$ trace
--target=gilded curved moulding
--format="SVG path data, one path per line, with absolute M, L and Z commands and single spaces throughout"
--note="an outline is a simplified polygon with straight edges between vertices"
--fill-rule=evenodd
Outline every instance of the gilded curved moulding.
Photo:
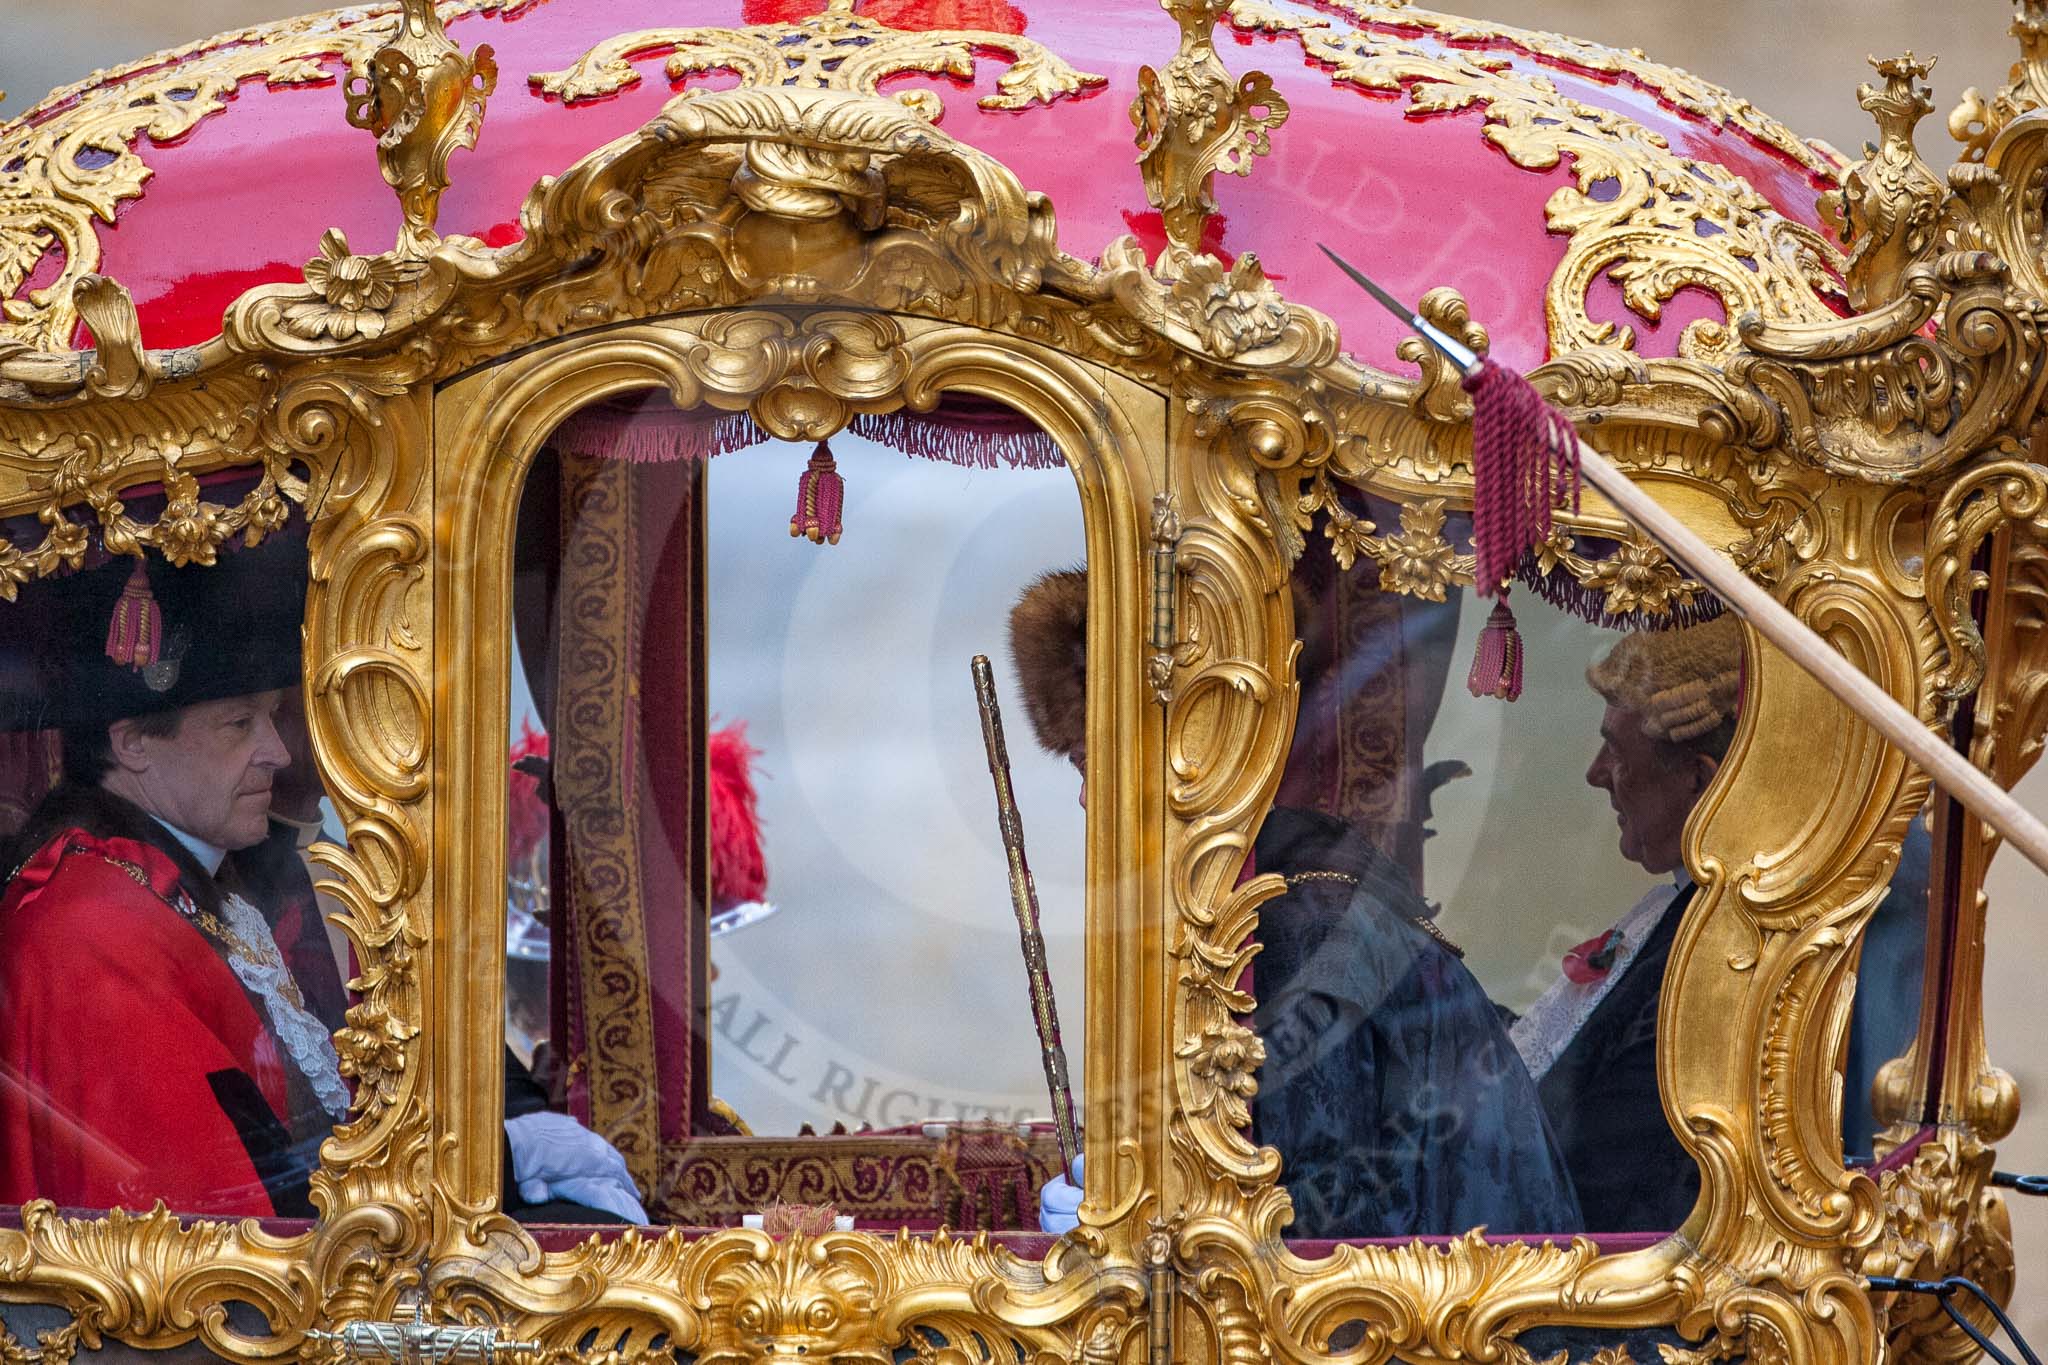
M 446 1187 L 457 1201 L 428 1272 L 431 1301 L 443 1311 L 548 1345 L 573 1343 L 595 1329 L 601 1340 L 639 1345 L 659 1334 L 674 1348 L 739 1364 L 803 1353 L 886 1361 L 901 1347 L 934 1360 L 980 1365 L 1022 1349 L 1035 1357 L 1123 1359 L 1143 1330 L 1143 1283 L 1098 1206 L 1156 1200 L 1144 1169 L 1120 1160 L 1121 1127 L 1109 1124 L 1090 1133 L 1090 1158 L 1107 1176 L 1085 1215 L 1099 1229 L 1034 1265 L 989 1242 L 840 1234 L 780 1241 L 739 1229 L 692 1240 L 677 1233 L 539 1255 L 524 1232 L 495 1214 L 496 1174 L 468 1166 Z M 618 330 L 586 344 L 560 342 L 461 378 L 442 392 L 442 491 L 461 544 L 505 545 L 525 465 L 556 424 L 574 409 L 624 389 L 660 387 L 681 407 L 744 408 L 771 431 L 830 434 L 854 412 L 932 403 L 948 387 L 998 397 L 1034 417 L 1070 454 L 1083 488 L 1092 561 L 1110 566 L 1095 589 L 1104 604 L 1105 672 L 1139 694 L 1143 515 L 1152 495 L 1140 430 L 1157 427 L 1157 407 L 1144 427 L 1126 415 L 1094 368 L 1014 340 L 995 346 L 983 330 L 853 310 L 712 312 Z M 461 556 L 437 590 L 458 614 L 449 665 L 469 704 L 487 711 L 510 663 L 486 643 L 501 638 L 510 607 L 499 555 Z M 1128 1074 L 1139 1065 L 1142 966 L 1113 983 L 1090 981 L 1090 1008 L 1128 1025 L 1091 1032 L 1089 1067 Z M 503 881 L 502 851 L 483 841 L 445 856 L 437 871 L 452 898 Z M 1158 910 L 1128 881 L 1090 906 L 1105 941 L 1136 941 L 1135 926 Z M 497 1094 L 498 1039 L 480 1030 L 450 1049 L 463 1093 Z M 458 784 L 503 762 L 495 730 L 482 723 L 451 741 L 440 770 Z M 463 990 L 486 1019 L 501 1011 L 502 964 L 482 951 L 460 970 Z M 1123 820 L 1105 820 L 1090 855 L 1117 865 L 1139 837 Z M 473 1129 L 451 1127 L 452 1146 L 486 1154 Z M 485 897 L 472 898 L 481 914 L 502 914 Z M 1117 753 L 1111 771 L 1137 757 Z
M 359 1107 L 324 1152 L 318 1227 L 294 1239 L 158 1213 L 76 1222 L 38 1204 L 0 1242 L 9 1293 L 66 1305 L 85 1333 L 158 1347 L 192 1339 L 244 1361 L 313 1347 L 308 1330 L 388 1314 L 401 1290 L 424 1287 L 431 1312 L 537 1341 L 553 1358 L 682 1349 L 736 1365 L 806 1353 L 975 1365 L 1004 1360 L 1316 1359 L 1341 1326 L 1364 1324 L 1346 1365 L 1419 1358 L 1528 1361 L 1515 1338 L 1531 1325 L 1676 1326 L 1710 1355 L 1738 1349 L 1799 1365 L 1873 1360 L 1881 1325 L 1855 1260 L 1888 1226 L 1877 1185 L 1840 1165 L 1827 1063 L 1844 1022 L 1855 938 L 1924 787 L 1797 670 L 1761 649 L 1736 749 L 1692 826 L 1687 858 L 1706 888 L 1674 953 L 1668 1016 L 1736 1021 L 1723 1030 L 1666 1031 L 1667 1107 L 1703 1170 L 1702 1202 L 1677 1238 L 1608 1258 L 1585 1242 L 1352 1248 L 1313 1262 L 1289 1252 L 1279 1158 L 1244 1135 L 1259 1056 L 1237 980 L 1270 878 L 1234 883 L 1282 766 L 1296 703 L 1288 565 L 1332 480 L 1403 505 L 1399 529 L 1341 528 L 1398 591 L 1442 591 L 1461 566 L 1442 529 L 1471 498 L 1463 410 L 1442 380 L 1366 373 L 1338 356 L 1334 325 L 1249 276 L 1155 266 L 1124 242 L 1090 265 L 1059 250 L 1050 202 L 898 101 L 780 85 L 696 95 L 535 189 L 514 245 L 434 241 L 413 271 L 329 241 L 302 283 L 254 289 L 230 310 L 222 337 L 192 352 L 110 353 L 101 369 L 50 348 L 0 355 L 0 511 L 85 512 L 140 544 L 199 547 L 232 518 L 122 527 L 121 490 L 205 467 L 275 465 L 277 496 L 305 498 L 314 523 L 307 671 L 315 744 L 350 843 L 325 855 L 365 970 L 342 1042 Z M 1092 757 L 1124 802 L 1091 825 L 1090 1053 L 1090 1182 L 1082 1229 L 1034 1265 L 987 1241 L 665 1233 L 546 1253 L 495 1211 L 501 852 L 491 840 L 437 843 L 433 831 L 502 823 L 502 671 L 477 642 L 503 638 L 506 527 L 523 462 L 562 415 L 612 392 L 648 387 L 753 418 L 788 439 L 830 435 L 856 413 L 928 407 L 949 387 L 1002 399 L 1041 423 L 1075 464 L 1094 567 Z M 1793 607 L 1931 722 L 1944 638 L 1922 583 L 1888 547 L 1948 465 L 1925 462 L 1913 498 L 1798 448 L 1780 391 L 1702 362 L 1643 362 L 1610 345 L 1561 356 L 1536 376 L 1626 468 L 1697 500 L 1696 515 Z M 1888 323 L 1821 320 L 1765 291 L 1767 327 L 1796 327 L 1815 365 L 1859 354 Z M 1178 638 L 1152 652 L 1151 497 L 1174 497 Z M 1408 52 L 1357 73 L 1423 92 L 1448 81 L 1443 55 Z M 1613 570 L 1636 599 L 1679 595 L 1646 551 Z M 1512 122 L 1514 137 L 1628 140 L 1628 129 Z M 227 1325 L 228 1301 L 254 1302 L 275 1335 L 250 1339 Z M 1536 97 L 1472 65 L 1495 110 Z M 2014 698 L 2009 734 L 2048 711 L 2031 692 Z M 1591 507 L 1569 529 L 1614 537 L 1620 526 Z M 789 223 L 831 251 L 787 249 Z M 1825 734 L 1833 767 L 1798 761 Z M 1559 565 L 1602 564 L 1560 540 Z

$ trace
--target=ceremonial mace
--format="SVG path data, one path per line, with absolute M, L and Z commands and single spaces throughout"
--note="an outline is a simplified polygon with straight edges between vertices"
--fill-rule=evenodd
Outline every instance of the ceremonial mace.
M 1558 413 L 1557 420 L 1575 444 L 1578 467 L 1584 478 L 1770 641 L 1930 775 L 1934 783 L 2013 844 L 2039 869 L 2048 873 L 2048 828 L 1890 695 L 1840 655 L 1789 610 L 1625 476 L 1612 462 L 1582 439 Z M 1355 282 L 1462 371 L 1469 381 L 1498 380 L 1498 364 L 1485 360 L 1396 299 L 1324 245 L 1320 248 Z
M 989 660 L 985 655 L 975 655 L 971 664 L 988 762 L 995 789 L 999 828 L 1007 859 L 1011 896 L 1020 933 L 1030 1000 L 1051 1100 L 1054 1127 L 1062 1161 L 1062 1175 L 1070 1175 L 1079 1146 L 1075 1113 L 1046 955 L 1034 882 L 1026 860 L 1020 814 L 1015 801 L 997 693 Z

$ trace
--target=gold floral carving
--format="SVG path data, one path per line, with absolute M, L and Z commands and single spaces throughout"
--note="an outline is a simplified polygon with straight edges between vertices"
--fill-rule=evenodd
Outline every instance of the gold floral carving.
M 1588 310 L 1588 291 L 1603 274 L 1618 283 L 1630 308 L 1653 321 L 1678 289 L 1695 286 L 1718 296 L 1730 321 L 1751 310 L 1775 319 L 1822 322 L 1835 319 L 1824 298 L 1838 255 L 1822 236 L 1781 217 L 1750 185 L 1724 167 L 1675 154 L 1662 136 L 1611 110 L 1595 108 L 1561 93 L 1552 81 L 1494 49 L 1497 39 L 1537 51 L 1560 46 L 1543 36 L 1365 0 L 1342 0 L 1340 20 L 1252 0 L 1233 0 L 1230 16 L 1239 29 L 1292 35 L 1309 60 L 1338 82 L 1401 95 L 1419 113 L 1484 108 L 1487 138 L 1519 166 L 1545 170 L 1569 160 L 1576 186 L 1559 189 L 1545 205 L 1549 228 L 1570 237 L 1570 246 L 1546 288 L 1546 306 L 1553 354 L 1590 346 L 1633 347 L 1633 330 L 1595 319 Z M 1673 102 L 1706 106 L 1822 174 L 1830 169 L 1814 150 L 1701 81 Z M 1701 319 L 1687 325 L 1679 340 L 1679 354 L 1713 362 L 1731 354 L 1734 338 L 1723 323 Z M 1416 32 L 1484 45 L 1469 47 L 1418 39 Z M 1665 87 L 1680 90 L 1679 74 L 1666 67 Z M 1610 54 L 1606 64 L 1632 68 L 1636 64 Z M 1577 64 L 1567 43 L 1553 55 Z M 1603 182 L 1618 187 L 1612 195 L 1592 192 Z
M 720 1365 L 763 1365 L 798 1357 L 886 1364 L 900 1345 L 933 1365 L 988 1365 L 1016 1359 L 1078 1359 L 1075 1330 L 1123 1355 L 1145 1293 L 1136 1270 L 1076 1274 L 1032 1266 L 980 1237 L 880 1238 L 844 1232 L 774 1238 L 761 1231 L 731 1230 L 692 1242 L 676 1232 L 649 1241 L 630 1235 L 615 1244 L 590 1247 L 592 1282 L 662 1284 L 659 1310 L 650 1303 L 637 1330 L 622 1330 L 616 1315 L 598 1333 L 627 1351 L 643 1347 L 658 1332 L 670 1347 Z M 489 1305 L 468 1286 L 511 1281 L 489 1257 L 457 1257 L 438 1262 L 432 1284 L 437 1298 L 455 1308 L 483 1315 Z M 543 1347 L 572 1343 L 596 1325 L 581 1313 L 559 1311 L 538 1329 Z M 1079 1325 L 1052 1331 L 1052 1323 Z
M 282 21 L 225 34 L 94 75 L 56 92 L 0 129 L 0 347 L 11 340 L 50 350 L 68 347 L 78 316 L 72 304 L 73 285 L 96 270 L 100 257 L 97 223 L 112 223 L 119 203 L 142 195 L 153 170 L 133 150 L 142 136 L 160 143 L 179 139 L 222 108 L 241 82 L 258 78 L 273 86 L 330 81 L 328 59 L 339 58 L 352 79 L 367 79 L 371 54 L 396 34 L 402 17 L 395 9 L 379 12 L 341 11 Z M 62 268 L 48 284 L 16 297 L 37 266 L 53 252 L 62 255 Z M 441 17 L 506 9 L 509 0 L 462 0 L 441 6 Z
M 1372 522 L 1347 510 L 1337 493 L 1338 478 L 1320 470 L 1307 481 L 1293 513 L 1296 525 L 1305 531 L 1320 521 L 1339 569 L 1348 569 L 1362 557 L 1379 563 L 1381 590 L 1442 602 L 1451 587 L 1472 585 L 1474 556 L 1458 552 L 1445 535 L 1447 499 L 1437 496 L 1402 502 L 1399 533 L 1380 535 Z M 1601 612 L 1610 617 L 1663 616 L 1695 606 L 1706 592 L 1705 585 L 1681 572 L 1661 547 L 1636 532 L 1618 540 L 1610 553 L 1595 557 L 1582 552 L 1572 531 L 1562 525 L 1533 552 L 1533 567 L 1543 575 L 1561 567 L 1581 585 L 1602 598 Z
M 1010 64 L 997 80 L 997 92 L 979 100 L 980 108 L 1013 111 L 1104 84 L 1106 78 L 1078 71 L 1036 41 L 1015 35 L 975 30 L 901 30 L 854 13 L 854 0 L 830 0 L 824 12 L 795 21 L 739 28 L 702 27 L 650 29 L 619 35 L 594 46 L 567 69 L 533 73 L 529 78 L 535 88 L 570 102 L 613 94 L 640 81 L 630 59 L 673 48 L 664 68 L 670 82 L 713 71 L 737 71 L 744 86 L 834 90 L 873 95 L 887 77 L 912 72 L 972 79 L 976 50 L 999 52 Z M 900 93 L 899 100 L 936 123 L 943 109 L 935 93 L 920 90 Z
M 1884 1238 L 1864 1254 L 1861 1268 L 1867 1275 L 1933 1280 L 1959 1276 L 1973 1280 L 2002 1305 L 2011 1299 L 2015 1273 L 2009 1218 L 2001 1196 L 1988 1185 L 1995 1152 L 1971 1136 L 1948 1131 L 1922 1144 L 1908 1163 L 1883 1178 L 1888 1218 Z M 1885 1316 L 1887 1358 L 1916 1365 L 1944 1365 L 1977 1359 L 1981 1348 L 1952 1322 L 1933 1297 L 1892 1291 L 1879 1298 Z M 1973 1300 L 1959 1297 L 1955 1305 L 1987 1335 L 1997 1327 L 1989 1312 Z
M 36 1334 L 36 1346 L 28 1347 L 4 1327 L 0 1325 L 0 1360 L 7 1365 L 68 1365 L 80 1349 L 97 1347 L 98 1341 L 84 1321 L 75 1318 L 56 1327 L 43 1330 Z

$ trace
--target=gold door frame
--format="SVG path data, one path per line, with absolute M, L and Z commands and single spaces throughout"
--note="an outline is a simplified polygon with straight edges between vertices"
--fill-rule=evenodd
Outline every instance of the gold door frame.
M 1111 953 L 1111 971 L 1089 974 L 1087 1010 L 1105 1023 L 1086 1033 L 1088 1074 L 1111 1078 L 1104 1091 L 1133 1094 L 1155 1063 L 1141 1029 L 1162 989 L 1156 946 L 1163 915 L 1157 840 L 1140 821 L 1157 795 L 1159 724 L 1142 702 L 1147 525 L 1163 466 L 1164 399 L 1097 366 L 976 329 L 870 312 L 755 310 L 673 317 L 545 346 L 455 380 L 435 397 L 442 566 L 435 585 L 451 714 L 461 716 L 441 762 L 449 790 L 479 793 L 450 819 L 458 829 L 501 828 L 508 700 L 512 520 L 527 468 L 547 436 L 568 413 L 633 389 L 664 389 L 678 406 L 747 410 L 773 435 L 806 442 L 837 432 L 854 412 L 932 405 L 948 389 L 999 400 L 1034 420 L 1066 452 L 1080 495 L 1091 566 L 1091 661 L 1100 657 L 1105 688 L 1091 694 L 1092 724 L 1122 741 L 1106 753 L 1098 790 L 1113 796 L 1088 826 L 1089 938 Z M 499 1197 L 494 1145 L 477 1137 L 496 1125 L 503 1042 L 493 1027 L 502 1014 L 504 850 L 487 841 L 451 841 L 436 871 L 443 902 L 467 906 L 463 959 L 446 963 L 450 992 L 475 1003 L 458 1045 L 464 1061 L 449 1085 L 482 1101 L 441 1131 L 446 1149 L 470 1158 L 447 1169 L 472 1214 Z M 1130 1205 L 1157 1182 L 1141 1155 L 1158 1149 L 1157 1133 L 1109 1141 L 1119 1124 L 1091 1124 L 1090 1157 L 1105 1174 L 1096 1199 Z
M 1848 1007 L 1854 950 L 1926 785 L 1805 677 L 1751 641 L 1753 695 L 1729 760 L 1687 831 L 1687 861 L 1703 885 L 1675 948 L 1658 1043 L 1667 1111 L 1703 1168 L 1701 1205 L 1679 1233 L 1648 1251 L 1597 1259 L 1590 1244 L 1352 1247 L 1312 1264 L 1287 1252 L 1277 1157 L 1245 1140 L 1241 1085 L 1255 1052 L 1221 1001 L 1273 878 L 1232 885 L 1278 779 L 1296 702 L 1286 571 L 1312 509 L 1395 590 L 1432 593 L 1471 574 L 1442 533 L 1445 509 L 1470 505 L 1469 434 L 1453 374 L 1425 358 L 1419 381 L 1364 370 L 1340 355 L 1335 327 L 1245 267 L 1115 242 L 1092 265 L 1058 251 L 1050 202 L 904 105 L 857 92 L 746 87 L 672 102 L 654 122 L 535 188 L 522 241 L 497 250 L 411 228 L 394 252 L 358 258 L 331 236 L 302 284 L 252 289 L 204 347 L 144 353 L 126 294 L 95 276 L 73 296 L 102 349 L 0 355 L 0 513 L 44 512 L 46 543 L 0 554 L 0 578 L 48 574 L 83 543 L 59 509 L 85 504 L 111 547 L 203 559 L 230 534 L 262 535 L 294 498 L 314 508 L 306 672 L 315 750 L 351 843 L 326 853 L 365 971 L 341 1046 L 360 1109 L 324 1151 L 318 1227 L 294 1238 L 158 1213 L 73 1221 L 38 1203 L 0 1241 L 0 1293 L 69 1307 L 71 1341 L 203 1342 L 238 1360 L 313 1350 L 309 1328 L 388 1314 L 401 1291 L 425 1282 L 431 1310 L 540 1341 L 558 1356 L 665 1341 L 711 1361 L 763 1361 L 786 1346 L 883 1362 L 901 1343 L 953 1365 L 1022 1350 L 1096 1362 L 1320 1357 L 1343 1322 L 1370 1327 L 1347 1361 L 1517 1357 L 1527 1326 L 1674 1324 L 1709 1345 L 1813 1363 L 1873 1360 L 1882 1321 L 1856 1270 L 1910 1229 L 1869 1177 L 1841 1168 L 1833 1060 Z M 1090 746 L 1107 800 L 1090 814 L 1090 1191 L 1080 1232 L 1035 1266 L 981 1240 L 635 1235 L 548 1257 L 492 1207 L 496 1140 L 506 663 L 479 650 L 505 633 L 510 515 L 526 460 L 553 422 L 582 402 L 649 383 L 803 438 L 956 387 L 1008 401 L 1049 431 L 1077 468 L 1092 571 Z M 2014 442 L 2038 395 L 2042 358 L 2024 207 L 2014 198 L 1978 206 L 1981 251 L 1860 276 L 1867 318 L 1750 327 L 1717 364 L 1577 350 L 1533 376 L 1605 449 L 1931 724 L 1985 663 L 1965 606 L 1974 551 L 2002 523 L 2038 535 L 2048 478 Z M 1572 532 L 1622 533 L 1592 504 L 1544 553 L 1585 582 L 1655 610 L 1686 586 L 1653 546 L 1594 562 Z M 1859 417 L 1874 376 L 1897 382 L 1939 344 L 1963 408 Z M 797 210 L 829 278 L 735 224 Z M 259 462 L 270 476 L 235 510 L 205 504 L 195 472 Z M 1352 482 L 1404 506 L 1398 530 L 1337 516 L 1330 481 Z M 1986 155 L 2017 175 L 2048 138 L 2023 118 Z M 1173 556 L 1172 635 L 1152 637 L 1152 555 Z M 155 523 L 133 521 L 117 494 L 154 481 L 173 495 Z M 249 1339 L 226 1323 L 230 1300 L 261 1308 L 277 1335 Z M 1439 290 L 1425 310 L 1484 347 L 1460 300 Z M 336 290 L 350 270 L 388 282 L 385 292 Z

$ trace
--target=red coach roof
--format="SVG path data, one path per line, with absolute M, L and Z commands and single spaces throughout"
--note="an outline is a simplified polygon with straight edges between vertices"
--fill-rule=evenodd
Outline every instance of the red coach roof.
M 1724 300 L 1813 318 L 1833 253 L 1816 232 L 1815 200 L 1839 161 L 1720 88 L 1631 53 L 1388 3 L 1238 0 L 1217 39 L 1232 72 L 1266 71 L 1290 112 L 1248 177 L 1218 176 L 1210 249 L 1227 258 L 1254 250 L 1284 295 L 1334 315 L 1353 355 L 1391 369 L 1398 330 L 1319 257 L 1323 240 L 1406 297 L 1454 284 L 1493 331 L 1495 354 L 1529 367 L 1554 349 L 1631 334 L 1643 355 L 1676 354 L 1685 324 L 1725 318 Z M 519 206 L 534 182 L 647 121 L 678 89 L 732 86 L 745 66 L 754 78 L 849 82 L 861 62 L 886 94 L 934 91 L 944 131 L 993 155 L 1055 204 L 1063 250 L 1088 259 L 1126 233 L 1156 249 L 1164 234 L 1144 195 L 1127 115 L 1142 63 L 1165 66 L 1178 44 L 1172 18 L 1140 0 L 862 0 L 855 13 L 885 27 L 832 41 L 798 22 L 824 9 L 824 0 L 465 0 L 442 7 L 454 42 L 492 45 L 501 74 L 475 150 L 455 154 L 438 230 L 500 244 L 517 239 Z M 217 333 L 226 304 L 251 285 L 297 280 L 326 228 L 340 227 L 358 253 L 389 248 L 400 224 L 396 198 L 380 178 L 371 136 L 344 123 L 341 77 L 389 31 L 392 6 L 286 20 L 194 44 L 60 90 L 0 132 L 0 339 L 59 346 L 48 304 L 84 269 L 111 275 L 134 294 L 147 346 L 194 344 Z M 932 74 L 935 30 L 965 30 L 972 74 Z M 630 69 L 576 66 L 597 45 L 644 32 L 620 45 Z M 681 49 L 726 68 L 670 80 L 664 58 Z M 1023 108 L 988 108 L 1013 70 Z

